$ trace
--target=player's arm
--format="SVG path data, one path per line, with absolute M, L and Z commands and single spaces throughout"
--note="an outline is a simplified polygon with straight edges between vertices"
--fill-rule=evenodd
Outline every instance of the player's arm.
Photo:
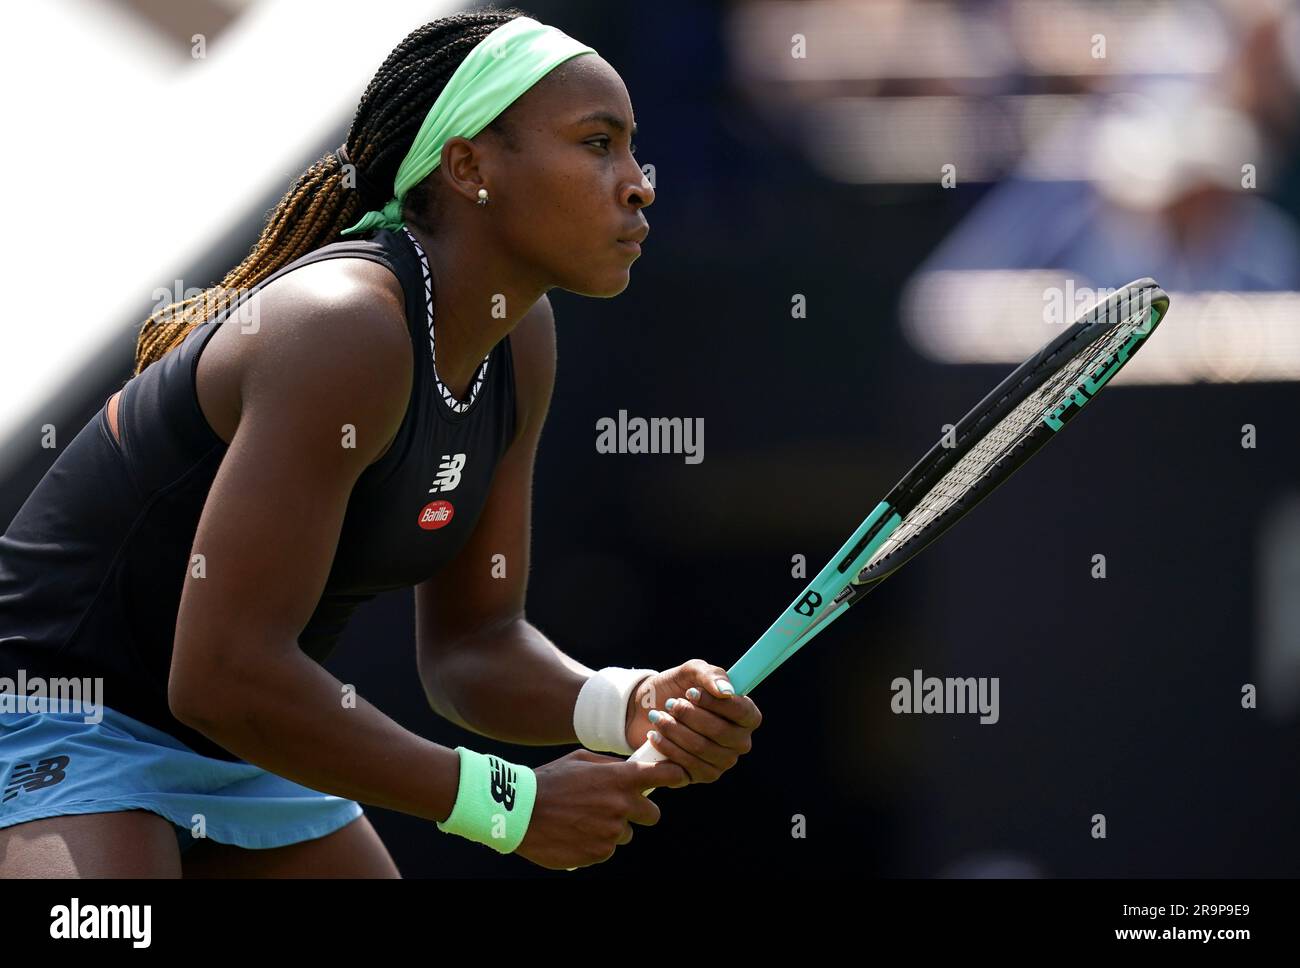
M 415 590 L 417 663 L 421 680 L 432 707 L 443 717 L 481 734 L 512 743 L 543 745 L 576 743 L 572 714 L 579 690 L 593 671 L 562 652 L 524 617 L 530 553 L 530 506 L 535 455 L 552 394 L 556 363 L 555 323 L 549 301 L 544 295 L 524 316 L 511 335 L 518 405 L 518 432 L 494 472 L 491 489 L 473 533 L 455 557 Z
M 178 614 L 168 694 L 172 714 L 243 759 L 314 789 L 430 819 L 446 820 L 456 799 L 460 763 L 457 753 L 410 733 L 360 697 L 347 703 L 343 684 L 300 650 L 297 639 L 319 602 L 334 558 L 348 500 L 356 479 L 380 454 L 403 420 L 412 384 L 413 355 L 401 301 L 375 277 L 383 268 L 331 260 L 302 268 L 260 293 L 260 328 L 233 336 L 240 391 L 239 424 L 215 477 L 198 524 Z
M 465 548 L 436 575 L 416 588 L 417 655 L 421 678 L 433 708 L 443 716 L 477 733 L 526 746 L 576 743 L 574 719 L 577 696 L 593 671 L 565 654 L 525 619 L 524 609 L 529 557 L 530 497 L 534 457 L 554 383 L 555 356 L 554 322 L 549 306 L 544 299 L 525 316 L 512 337 L 524 428 L 498 467 L 485 509 Z M 696 659 L 642 680 L 621 716 L 625 742 L 636 746 L 653 725 L 661 737 L 657 746 L 696 782 L 715 780 L 750 747 L 749 735 L 762 719 L 750 698 L 723 695 L 724 669 Z M 492 577 L 496 555 L 504 555 L 505 576 Z M 674 703 L 671 716 L 660 712 L 669 699 Z

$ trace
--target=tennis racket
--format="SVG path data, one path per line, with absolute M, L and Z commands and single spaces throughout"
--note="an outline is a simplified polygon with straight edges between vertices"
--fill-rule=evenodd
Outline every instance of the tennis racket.
M 888 577 L 934 542 L 1063 429 L 1145 343 L 1168 310 L 1169 296 L 1149 277 L 1128 284 L 1078 317 L 1074 323 L 1009 374 L 914 466 L 865 519 L 825 567 L 727 673 L 738 695 L 746 695 L 796 652 Z M 647 740 L 629 760 L 654 762 L 667 758 Z

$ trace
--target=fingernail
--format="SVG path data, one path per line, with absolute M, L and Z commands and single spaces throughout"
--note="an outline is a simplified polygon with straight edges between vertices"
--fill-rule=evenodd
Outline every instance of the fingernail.
M 647 738 L 653 742 L 658 742 L 660 738 L 660 734 L 656 731 L 652 730 L 647 732 Z
M 697 687 L 692 687 L 687 690 L 686 697 L 692 701 L 697 701 L 700 697 L 700 691 Z
M 720 692 L 729 696 L 734 695 L 734 687 L 725 679 L 719 678 L 714 680 Z
M 662 715 L 658 710 L 651 710 L 648 715 L 648 717 L 651 723 L 658 723 Z
M 678 701 L 676 698 L 669 698 L 665 703 L 665 708 L 670 711 L 671 711 L 673 707 Z

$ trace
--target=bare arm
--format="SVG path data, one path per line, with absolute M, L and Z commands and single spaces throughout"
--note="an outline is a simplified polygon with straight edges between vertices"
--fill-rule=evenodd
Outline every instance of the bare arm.
M 536 450 L 554 382 L 555 358 L 554 323 L 548 302 L 542 300 L 526 314 L 512 337 L 521 405 L 522 430 L 495 473 L 490 496 L 474 531 L 456 559 L 416 589 L 417 656 L 422 683 L 435 712 L 482 735 L 524 745 L 575 744 L 574 709 L 580 689 L 594 672 L 561 651 L 526 619 L 524 611 L 529 562 L 531 485 Z M 660 736 L 655 747 L 695 782 L 713 782 L 751 748 L 750 735 L 762 718 L 749 697 L 723 696 L 718 683 L 727 671 L 697 658 L 642 680 L 624 712 L 623 739 L 636 748 L 653 728 Z M 670 699 L 676 700 L 670 716 L 650 721 L 651 710 Z M 493 557 L 505 555 L 506 576 L 493 578 Z
M 416 589 L 417 660 L 422 683 L 434 711 L 463 727 L 496 739 L 526 745 L 574 744 L 573 711 L 579 690 L 593 671 L 560 651 L 545 635 L 527 621 L 524 613 L 530 553 L 530 505 L 535 454 L 552 393 L 556 358 L 554 318 L 545 296 L 525 315 L 511 337 L 521 415 L 518 434 L 495 471 L 490 494 L 475 529 L 457 558 Z M 493 556 L 504 555 L 505 577 L 493 577 Z
M 441 821 L 450 814 L 458 790 L 458 754 L 405 730 L 366 701 L 345 707 L 342 684 L 300 650 L 297 640 L 318 603 L 330 571 L 351 489 L 361 472 L 378 457 L 402 421 L 411 388 L 412 356 L 400 298 L 370 264 L 333 260 L 301 269 L 262 291 L 261 327 L 239 351 L 240 417 L 238 427 L 212 485 L 194 538 L 193 555 L 203 555 L 203 578 L 191 567 L 181 597 L 169 685 L 172 714 L 245 760 L 314 789 Z M 355 427 L 355 447 L 345 446 L 344 426 Z
M 522 617 L 479 637 L 462 639 L 439 666 L 436 675 L 422 676 L 430 702 L 439 715 L 481 735 L 520 745 L 572 745 L 578 742 L 573 726 L 574 708 L 579 691 L 593 671 L 560 651 L 546 636 Z

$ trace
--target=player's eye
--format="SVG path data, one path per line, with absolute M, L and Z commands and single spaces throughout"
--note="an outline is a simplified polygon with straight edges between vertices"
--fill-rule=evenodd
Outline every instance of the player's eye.
M 611 140 L 607 135 L 602 137 L 586 142 L 593 146 L 602 148 L 604 150 L 608 150 Z M 629 150 L 634 156 L 638 147 L 635 144 L 631 144 Z

